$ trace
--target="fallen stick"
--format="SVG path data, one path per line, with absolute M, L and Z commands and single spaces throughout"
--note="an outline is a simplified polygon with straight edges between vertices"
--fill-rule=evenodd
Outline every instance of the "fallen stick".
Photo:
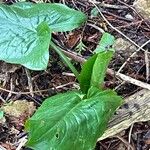
M 150 90 L 150 84 L 140 81 L 128 76 L 121 73 L 116 72 L 111 69 L 108 68 L 107 70 L 107 74 L 112 75 L 110 76 L 114 76 L 118 78 L 119 78 L 124 81 L 135 85 L 143 88 L 146 89 Z M 65 55 L 70 58 L 82 64 L 83 63 L 87 60 L 83 58 L 82 57 L 77 55 L 78 54 L 73 53 L 63 50 L 62 50 Z
M 125 75 L 121 73 L 114 72 L 113 70 L 108 68 L 107 70 L 107 74 L 112 75 L 110 76 L 115 76 L 121 79 L 122 79 L 122 80 L 135 85 L 143 88 L 146 89 L 150 90 L 150 84 L 137 80 L 129 76 Z
M 130 127 L 133 124 L 137 122 L 142 122 L 149 121 L 150 119 L 150 91 L 148 90 L 142 90 L 127 98 L 125 100 L 125 104 L 121 107 L 123 108 L 118 109 L 118 110 L 109 123 L 108 128 L 103 135 L 103 136 L 98 139 L 98 141 L 102 140 L 106 138 L 111 137 Z

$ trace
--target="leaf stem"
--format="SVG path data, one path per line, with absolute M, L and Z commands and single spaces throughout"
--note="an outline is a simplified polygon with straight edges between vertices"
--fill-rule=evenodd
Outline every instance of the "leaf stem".
M 58 54 L 64 62 L 65 63 L 66 63 L 72 72 L 73 72 L 77 79 L 78 79 L 79 75 L 78 71 L 76 69 L 70 61 L 67 56 L 63 53 L 61 48 L 57 46 L 54 42 L 51 41 L 50 45 Z

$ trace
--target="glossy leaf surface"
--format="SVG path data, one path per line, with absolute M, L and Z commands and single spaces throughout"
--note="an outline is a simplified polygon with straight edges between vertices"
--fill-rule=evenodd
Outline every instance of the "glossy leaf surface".
M 121 103 L 121 98 L 116 95 L 113 91 L 107 90 L 109 91 L 99 92 L 99 89 L 92 88 L 92 91 L 95 90 L 94 94 L 90 94 L 90 90 L 88 95 L 90 95 L 88 99 L 83 99 L 83 95 L 75 92 L 70 92 L 63 94 L 59 94 L 48 99 L 44 101 L 42 105 L 34 115 L 32 118 L 30 118 L 26 124 L 26 128 L 29 132 L 29 140 L 27 146 L 34 149 L 39 150 L 66 150 L 70 149 L 77 150 L 77 149 L 82 150 L 92 150 L 96 143 L 97 138 L 101 136 L 106 128 L 108 121 L 116 109 Z M 100 94 L 96 94 L 97 92 Z
M 7 6 L 9 5 L 0 4 L 0 50 L 1 56 L 0 54 L 0 59 L 10 63 L 21 64 L 32 70 L 42 70 L 46 69 L 48 63 L 49 57 L 49 52 L 48 50 L 51 38 L 51 32 L 56 31 L 69 31 L 78 27 L 86 20 L 86 16 L 82 13 L 78 11 L 71 9 L 66 6 L 62 4 L 48 4 L 44 3 L 39 4 L 27 3 L 18 3 L 13 5 Z
M 97 53 L 102 52 L 108 50 L 114 51 L 112 48 L 113 43 L 114 45 L 115 40 L 114 36 L 113 36 L 110 34 L 106 32 L 105 32 L 102 37 L 97 47 L 94 52 Z
M 83 64 L 81 72 L 79 76 L 79 79 L 80 87 L 83 93 L 87 93 L 87 92 L 90 87 L 90 86 L 94 86 L 101 89 L 103 88 L 103 84 L 107 68 L 110 61 L 112 57 L 113 53 L 113 51 L 105 51 L 101 52 L 98 52 L 100 53 L 96 54 L 89 59 Z

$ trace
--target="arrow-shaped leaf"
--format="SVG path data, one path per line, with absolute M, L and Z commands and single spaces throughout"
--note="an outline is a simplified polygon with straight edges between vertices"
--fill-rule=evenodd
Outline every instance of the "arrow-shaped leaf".
M 71 92 L 63 94 L 59 94 L 47 99 L 38 110 L 32 118 L 27 121 L 26 128 L 29 132 L 29 140 L 27 146 L 34 149 L 39 150 L 69 150 L 70 148 L 73 150 L 92 150 L 96 144 L 97 138 L 101 136 L 106 128 L 108 121 L 116 109 L 121 103 L 121 98 L 117 96 L 114 92 L 110 90 L 106 92 L 100 92 L 99 94 L 95 94 L 89 97 L 89 99 L 82 99 L 83 95 L 78 94 L 80 93 Z M 96 93 L 100 91 L 96 89 Z
M 49 53 L 48 49 L 50 41 L 51 36 L 51 32 L 56 31 L 69 31 L 78 27 L 86 20 L 86 16 L 82 13 L 78 11 L 71 9 L 66 6 L 62 4 L 49 4 L 43 3 L 39 4 L 27 3 L 18 3 L 13 5 L 9 6 L 8 5 L 0 4 L 0 49 L 1 56 L 0 54 L 0 59 L 10 63 L 22 64 L 23 65 L 30 69 L 37 70 L 42 70 L 46 69 L 49 58 Z

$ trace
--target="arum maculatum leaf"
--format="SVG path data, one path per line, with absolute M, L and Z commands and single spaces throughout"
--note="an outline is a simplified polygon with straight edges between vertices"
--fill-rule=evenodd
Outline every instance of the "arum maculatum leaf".
M 115 40 L 114 36 L 106 32 L 105 32 L 102 37 L 101 40 L 100 40 L 98 45 L 94 52 L 97 53 L 102 52 L 108 50 L 114 51 L 116 50 L 112 49 L 112 45 L 114 44 Z
M 104 33 L 99 43 L 99 44 L 94 52 L 96 53 L 86 61 L 82 66 L 81 72 L 79 76 L 79 79 L 80 87 L 83 93 L 87 93 L 87 92 L 90 87 L 90 86 L 94 86 L 101 89 L 103 88 L 103 84 L 107 68 L 110 61 L 113 55 L 114 51 L 111 47 L 114 42 L 114 37 L 108 33 Z
M 86 20 L 86 16 L 81 12 L 72 9 L 62 4 L 51 3 L 51 4 L 42 3 L 38 4 L 29 3 L 23 2 L 25 3 L 17 3 L 9 6 L 4 4 L 0 4 L 0 51 L 1 55 L 0 56 L 0 60 L 2 60 L 11 63 L 20 64 L 30 69 L 35 70 L 42 70 L 46 69 L 48 63 L 49 57 L 49 52 L 48 50 L 51 38 L 51 33 L 54 32 L 65 31 L 69 31 L 74 29 L 80 26 Z
M 83 66 L 79 77 L 79 81 L 81 89 L 81 91 L 75 91 L 67 92 L 63 94 L 58 94 L 49 98 L 45 100 L 41 106 L 35 113 L 26 123 L 25 127 L 29 134 L 29 139 L 27 145 L 29 147 L 36 150 L 67 150 L 71 148 L 73 150 L 93 150 L 95 146 L 97 139 L 103 134 L 106 129 L 108 122 L 115 111 L 122 103 L 122 98 L 118 96 L 114 91 L 110 90 L 104 90 L 102 87 L 107 67 L 113 53 L 111 50 L 108 50 L 97 53 L 88 60 Z
M 88 89 L 92 86 L 94 86 L 101 89 L 103 88 L 103 85 L 106 72 L 108 65 L 113 55 L 113 51 L 102 51 L 104 52 L 99 52 L 99 53 L 94 55 L 90 58 L 83 64 L 81 72 L 79 76 L 79 79 L 80 87 L 83 93 L 87 93 Z
M 27 121 L 26 125 L 26 129 L 29 133 L 29 140 L 27 146 L 36 150 L 69 150 L 70 148 L 73 150 L 93 150 L 95 146 L 97 140 L 104 132 L 107 126 L 108 121 L 113 114 L 116 109 L 121 103 L 121 98 L 116 95 L 116 93 L 110 90 L 100 92 L 96 87 L 90 87 L 93 88 L 89 91 L 87 99 L 83 99 L 83 95 L 79 93 L 75 92 L 68 92 L 64 94 L 59 94 L 55 96 L 49 98 L 44 101 L 42 105 L 31 118 Z

